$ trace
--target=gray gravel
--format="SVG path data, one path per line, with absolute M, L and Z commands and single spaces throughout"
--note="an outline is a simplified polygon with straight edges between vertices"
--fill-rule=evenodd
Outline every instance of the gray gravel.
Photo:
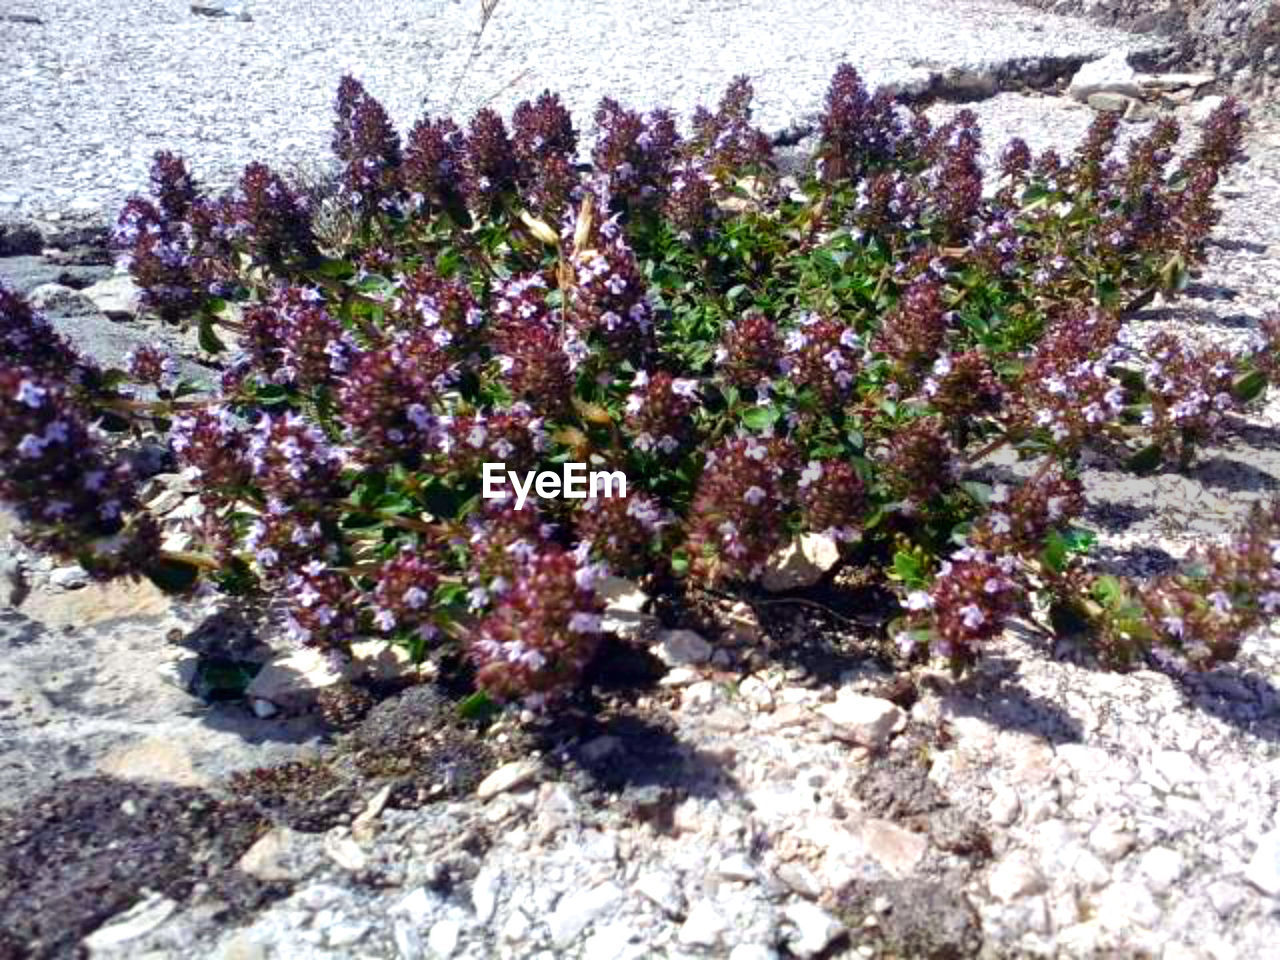
M 501 0 L 464 79 L 480 19 L 479 3 L 432 0 L 353 0 L 339 4 L 286 0 L 249 4 L 253 22 L 193 16 L 179 0 L 141 4 L 92 0 L 19 0 L 16 11 L 37 14 L 42 24 L 0 20 L 0 213 L 112 215 L 126 194 L 144 185 L 150 156 L 161 147 L 187 154 L 206 181 L 224 185 L 250 160 L 311 163 L 327 154 L 332 96 L 344 71 L 359 76 L 405 129 L 427 109 L 466 116 L 486 101 L 505 109 L 547 87 L 563 92 L 584 129 L 599 98 L 609 94 L 638 107 L 670 105 L 687 117 L 695 104 L 714 101 L 734 75 L 746 73 L 757 83 L 760 120 L 770 130 L 783 129 L 817 110 L 835 65 L 850 60 L 873 82 L 918 87 L 947 72 L 994 75 L 1013 67 L 1033 72 L 1041 60 L 1085 60 L 1144 40 L 993 0 L 869 0 L 860 3 L 672 0 Z

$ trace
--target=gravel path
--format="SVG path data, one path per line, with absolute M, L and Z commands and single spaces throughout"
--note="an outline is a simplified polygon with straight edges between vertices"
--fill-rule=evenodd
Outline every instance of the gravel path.
M 670 105 L 686 116 L 699 102 L 713 102 L 735 75 L 746 73 L 756 82 L 761 120 L 776 131 L 816 111 L 835 65 L 848 59 L 876 83 L 926 85 L 932 75 L 953 71 L 992 75 L 1013 66 L 1033 70 L 1042 59 L 1080 62 L 1118 46 L 1141 44 L 1138 38 L 992 0 L 858 0 L 854 2 L 742 0 L 501 0 L 455 98 L 479 23 L 479 3 L 436 0 L 351 0 L 340 4 L 293 0 L 251 3 L 252 23 L 195 16 L 181 0 L 16 0 L 16 12 L 36 15 L 40 25 L 0 19 L 0 212 L 112 214 L 126 194 L 144 185 L 149 159 L 158 148 L 174 149 L 190 157 L 197 173 L 213 184 L 226 184 L 251 159 L 286 165 L 326 157 L 333 94 L 344 71 L 358 75 L 404 130 L 427 109 L 465 116 L 490 99 L 503 109 L 548 87 L 563 93 L 584 129 L 597 101 L 607 94 L 640 107 Z

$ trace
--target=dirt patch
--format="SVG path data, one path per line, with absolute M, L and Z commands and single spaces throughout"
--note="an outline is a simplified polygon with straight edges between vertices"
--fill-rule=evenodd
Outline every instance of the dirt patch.
M 850 929 L 854 947 L 869 946 L 879 957 L 923 960 L 959 960 L 977 955 L 983 942 L 978 914 L 962 892 L 963 877 L 950 880 L 904 880 L 852 885 L 840 893 L 839 901 L 840 911 Z
M 209 902 L 220 902 L 226 919 L 232 921 L 285 892 L 282 887 L 258 883 L 233 869 L 237 861 L 267 826 L 253 805 L 219 799 L 201 789 L 155 786 L 98 776 L 75 781 L 73 788 L 57 787 L 30 800 L 22 809 L 0 813 L 0 958 L 57 958 L 79 956 L 77 945 L 83 937 L 142 898 L 144 889 L 178 901 L 188 900 L 198 888 Z

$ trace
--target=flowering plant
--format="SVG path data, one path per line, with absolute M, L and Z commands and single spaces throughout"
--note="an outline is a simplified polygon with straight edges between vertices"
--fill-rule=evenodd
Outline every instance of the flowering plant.
M 1144 469 L 1187 463 L 1233 410 L 1256 399 L 1274 374 L 1278 322 L 1264 324 L 1260 349 L 1237 355 L 1157 337 L 1144 352 L 1120 346 L 1125 307 L 1181 287 L 1213 223 L 1212 188 L 1238 155 L 1244 112 L 1230 100 L 1213 113 L 1186 162 L 1168 172 L 1178 128 L 1167 120 L 1117 158 L 1115 121 L 1102 115 L 1070 160 L 1014 142 L 1002 152 L 996 192 L 984 197 L 978 120 L 967 110 L 937 128 L 841 66 L 831 85 L 815 160 L 804 176 L 781 178 L 767 137 L 751 125 L 751 84 L 736 80 L 716 110 L 699 109 L 686 138 L 672 113 L 601 102 L 589 164 L 579 165 L 579 132 L 558 98 L 547 92 L 504 117 L 484 109 L 468 123 L 424 117 L 402 141 L 378 101 L 350 77 L 338 89 L 333 146 L 339 170 L 332 196 L 316 197 L 256 163 L 227 196 L 209 197 L 174 155 L 156 157 L 150 197 L 128 201 L 115 238 L 149 309 L 168 322 L 197 324 L 203 350 L 227 357 L 220 391 L 197 398 L 173 383 L 173 366 L 153 350 L 138 351 L 126 371 L 105 371 L 70 348 L 18 297 L 0 290 L 0 487 L 42 547 L 79 557 L 95 575 L 202 573 L 223 587 L 279 595 L 297 639 L 341 653 L 360 634 L 384 636 L 425 657 L 460 646 L 490 697 L 544 702 L 573 688 L 600 647 L 605 572 L 746 590 L 795 535 L 823 533 L 902 604 L 894 627 L 907 651 L 931 650 L 962 666 L 1040 591 L 1092 619 L 1107 650 L 1175 649 L 1199 666 L 1232 655 L 1237 632 L 1277 605 L 1275 519 L 1148 593 L 1091 572 L 1072 522 L 1084 506 L 1076 468 L 1085 447 Z M 126 454 L 131 428 L 164 428 L 177 461 L 198 475 L 203 513 L 189 529 L 200 550 L 164 551 Z M 479 500 L 481 465 L 498 460 L 520 470 L 571 460 L 626 471 L 626 498 L 496 504 Z M 1006 489 L 977 481 L 984 458 L 1005 446 L 1029 461 L 1030 478 Z M 129 378 L 155 391 L 146 401 L 122 388 Z

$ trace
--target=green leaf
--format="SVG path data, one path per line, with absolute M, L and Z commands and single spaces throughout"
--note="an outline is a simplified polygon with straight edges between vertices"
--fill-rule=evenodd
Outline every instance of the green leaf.
M 158 588 L 167 593 L 178 594 L 189 592 L 199 579 L 200 569 L 193 564 L 170 557 L 156 558 L 143 572 Z
M 762 432 L 773 426 L 782 416 L 781 410 L 772 404 L 764 406 L 755 406 L 750 408 L 743 413 L 741 419 L 745 426 L 753 431 Z
M 1062 573 L 1066 568 L 1070 552 L 1065 538 L 1056 531 L 1051 531 L 1046 537 L 1045 546 L 1041 553 L 1041 560 L 1045 567 L 1056 573 Z
M 1161 464 L 1163 457 L 1162 451 L 1158 445 L 1151 444 L 1129 457 L 1125 465 L 1130 471 L 1141 474 L 1153 471 Z
M 1253 370 L 1237 378 L 1232 385 L 1232 392 L 1236 399 L 1243 403 L 1248 403 L 1256 399 L 1263 394 L 1269 382 L 1266 374 L 1259 370 Z
M 484 722 L 496 714 L 499 709 L 498 705 L 482 692 L 478 692 L 464 699 L 458 707 L 458 714 L 464 719 L 480 722 Z
M 990 499 L 994 491 L 992 485 L 977 481 L 961 481 L 960 486 L 976 503 L 985 508 L 990 504 Z
M 201 350 L 213 354 L 221 353 L 226 349 L 225 345 L 217 335 L 214 324 L 214 318 L 208 315 L 204 315 L 200 318 L 198 330 L 198 344 Z

